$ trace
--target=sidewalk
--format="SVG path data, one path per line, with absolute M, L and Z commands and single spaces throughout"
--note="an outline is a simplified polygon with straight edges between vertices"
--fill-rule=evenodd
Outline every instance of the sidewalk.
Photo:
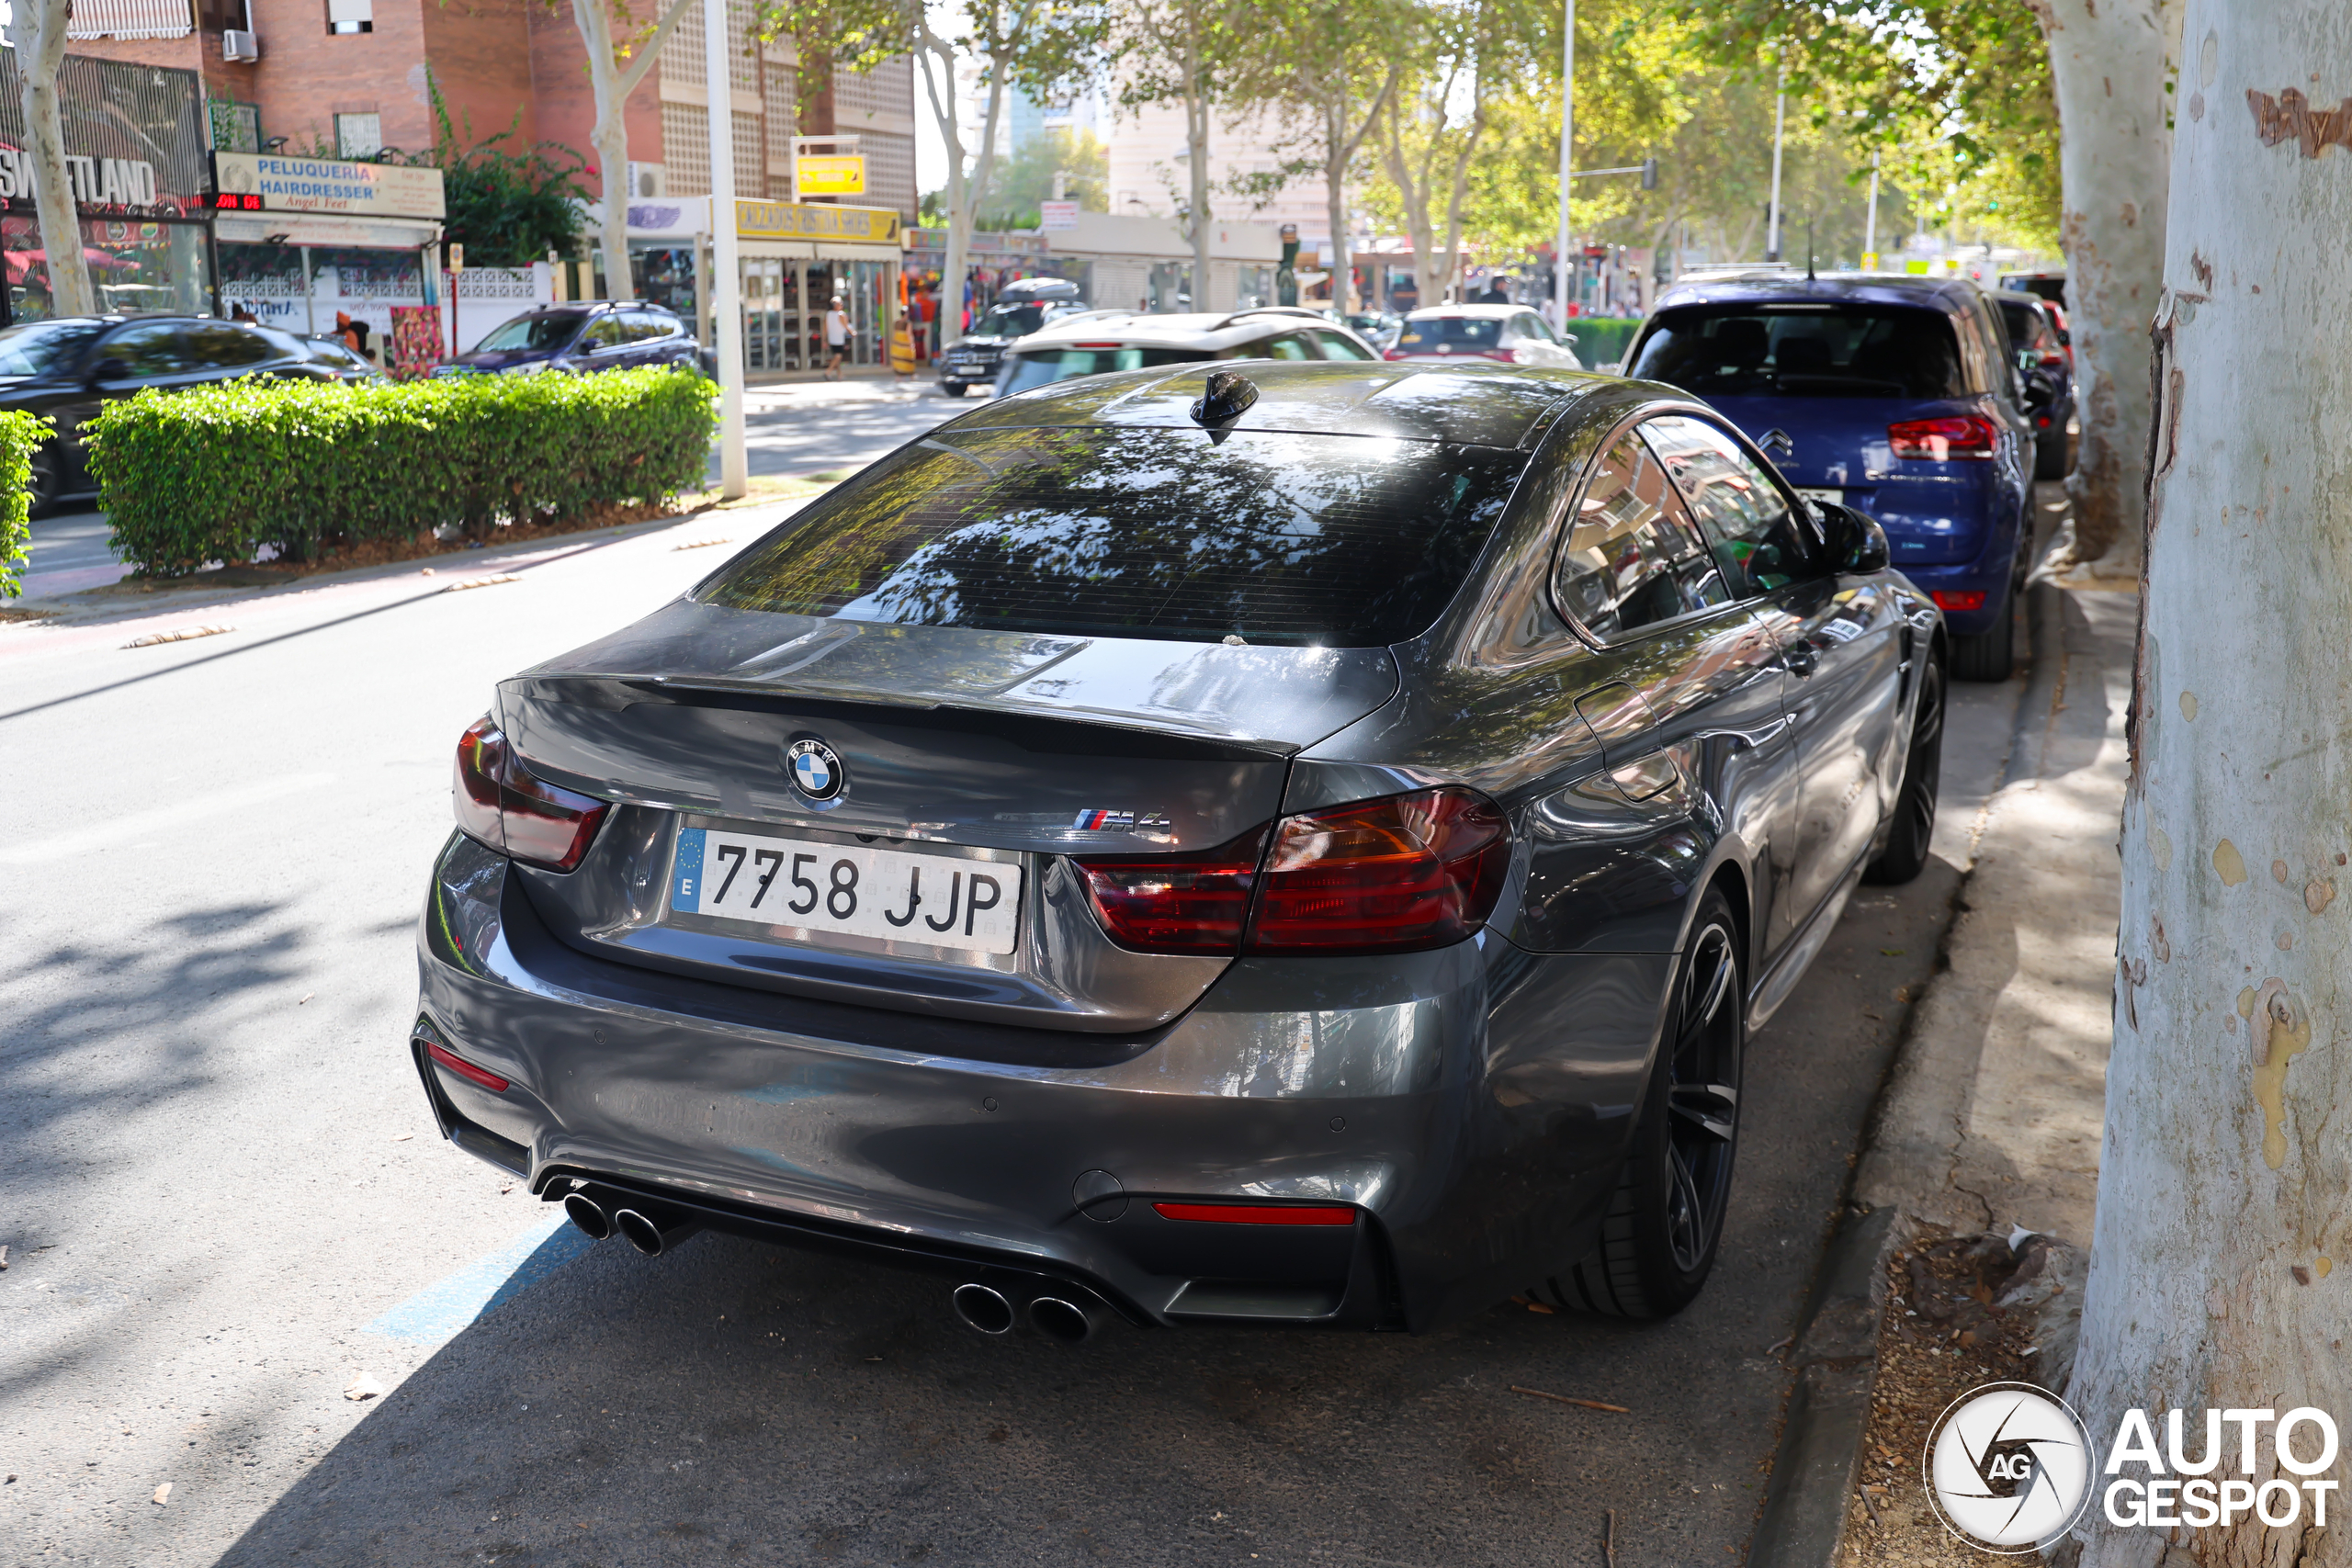
M 2115 849 L 2129 760 L 2123 728 L 2130 694 L 2137 603 L 2134 593 L 2040 583 L 2029 602 L 2035 655 L 2002 787 L 1989 800 L 1940 970 L 1917 1005 L 1858 1161 L 1851 1209 L 1790 1357 L 1802 1371 L 1751 1568 L 1910 1568 L 1984 1561 L 1944 1531 L 1921 1489 L 1919 1459 L 1928 1427 L 1951 1398 L 1980 1383 L 2014 1379 L 2064 1391 L 2096 1197 L 2120 886 Z

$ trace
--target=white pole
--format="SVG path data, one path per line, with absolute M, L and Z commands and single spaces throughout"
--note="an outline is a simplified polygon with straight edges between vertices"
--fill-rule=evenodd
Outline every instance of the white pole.
M 1781 259 L 1781 236 L 1782 218 L 1781 202 L 1785 69 L 1783 65 L 1776 86 L 1775 117 L 1770 211 L 1769 215 L 1767 261 L 1777 262 Z
M 1877 250 L 1875 236 L 1880 179 L 1880 152 L 1873 150 L 1866 226 L 1865 254 L 1874 257 Z
M 712 279 L 714 337 L 721 391 L 721 495 L 737 500 L 748 493 L 748 464 L 745 442 L 740 266 L 738 257 L 727 0 L 704 0 L 707 94 L 708 102 Z
M 1575 0 L 1565 0 L 1563 64 L 1563 96 L 1560 145 L 1559 222 L 1555 257 L 1555 300 L 1558 328 L 1565 333 L 1569 316 L 1571 265 L 1569 253 L 1571 235 L 1570 195 L 1573 175 L 1573 154 L 1572 150 Z

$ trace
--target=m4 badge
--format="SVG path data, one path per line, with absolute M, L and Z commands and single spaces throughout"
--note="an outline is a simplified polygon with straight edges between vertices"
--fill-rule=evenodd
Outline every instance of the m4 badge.
M 1167 832 L 1170 827 L 1170 818 L 1166 813 L 1093 808 L 1080 810 L 1071 827 L 1076 830 L 1111 832 Z

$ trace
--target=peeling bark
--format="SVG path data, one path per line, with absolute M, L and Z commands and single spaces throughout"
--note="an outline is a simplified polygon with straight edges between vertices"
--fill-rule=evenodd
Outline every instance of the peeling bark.
M 2074 558 L 2103 576 L 2135 576 L 2141 553 L 2148 374 L 2146 333 L 2162 282 L 2170 141 L 2166 84 L 2171 40 L 2177 37 L 2177 0 L 2041 0 L 2033 7 L 2049 48 L 2060 118 L 2064 207 L 2061 237 L 2069 263 L 2067 304 L 2075 354 L 2080 434 L 2075 470 L 2067 481 L 2075 515 Z
M 2290 105 L 2283 82 L 2352 85 L 2352 8 L 2336 0 L 2189 0 L 2193 94 L 2172 148 L 2164 278 L 2144 372 L 2148 536 L 2131 728 L 2134 776 L 2124 807 L 2118 1000 L 2082 1347 L 2069 1393 L 2104 1453 L 2125 1410 L 2288 1409 L 2309 1404 L 2352 1420 L 2352 1172 L 2336 1109 L 2352 1101 L 2352 915 L 2334 907 L 2352 844 L 2352 660 L 2342 628 L 2352 574 L 2352 450 L 2337 436 L 2352 409 L 2352 269 L 2332 263 L 2352 224 L 2352 167 L 2332 152 L 2335 120 Z M 2259 1524 L 2173 1532 L 2171 1545 L 2202 1565 L 2352 1566 L 2352 1539 L 2333 1502 L 2326 1530 Z M 2111 1526 L 2095 1503 L 2077 1527 L 2083 1568 L 2142 1568 L 2166 1552 L 2166 1530 Z M 2266 1426 L 2257 1437 L 2251 1480 L 2288 1479 Z
M 65 51 L 70 0 L 14 0 L 9 32 L 16 50 L 42 247 L 46 258 L 54 313 L 62 317 L 97 313 L 63 148 L 57 76 Z

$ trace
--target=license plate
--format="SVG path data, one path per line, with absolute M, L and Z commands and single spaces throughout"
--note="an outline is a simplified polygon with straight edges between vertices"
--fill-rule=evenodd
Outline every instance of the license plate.
M 848 936 L 1001 954 L 1016 949 L 1022 880 L 1020 863 L 711 829 L 682 829 L 677 837 L 671 909 L 758 928 L 781 936 Z
M 1797 495 L 1808 501 L 1837 504 L 1841 504 L 1843 501 L 1843 489 L 1795 487 Z

